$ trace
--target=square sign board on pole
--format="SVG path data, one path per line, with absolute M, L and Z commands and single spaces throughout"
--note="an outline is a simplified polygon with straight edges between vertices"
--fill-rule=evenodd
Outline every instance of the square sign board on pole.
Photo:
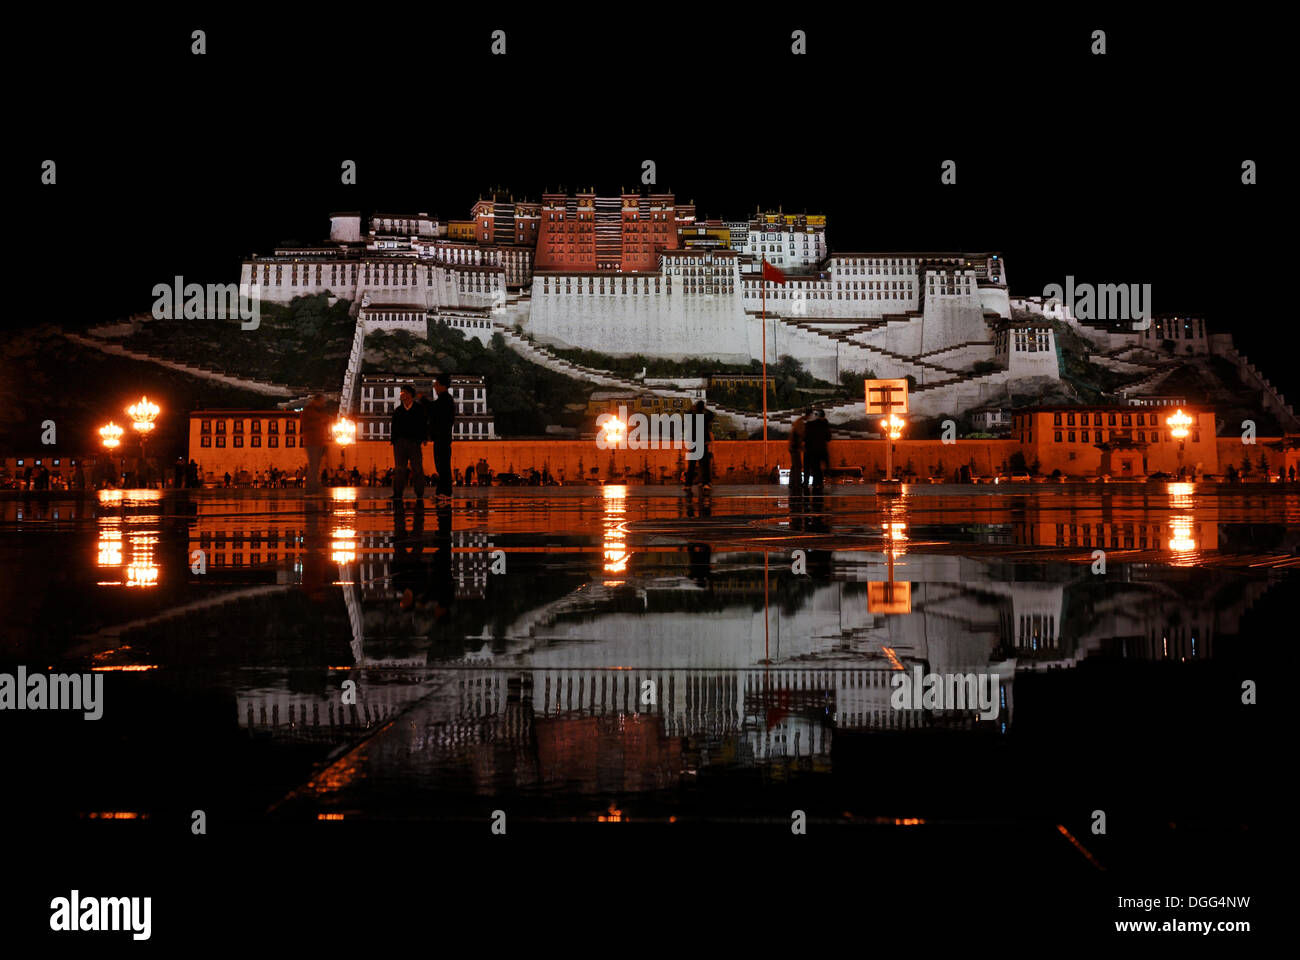
M 906 379 L 879 379 L 875 380 L 865 380 L 866 416 L 886 416 L 892 414 L 904 414 L 908 412 L 908 383 Z

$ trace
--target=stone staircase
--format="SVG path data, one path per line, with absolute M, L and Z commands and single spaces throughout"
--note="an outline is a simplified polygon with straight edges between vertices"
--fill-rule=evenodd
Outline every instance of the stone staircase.
M 96 339 L 64 331 L 65 338 L 82 346 L 108 354 L 154 364 L 192 376 L 213 381 L 252 392 L 287 398 L 300 396 L 308 389 L 304 387 L 260 381 L 234 376 L 214 368 L 171 360 Z
M 625 378 L 607 371 L 590 368 L 566 360 L 544 347 L 530 341 L 512 330 L 502 329 L 501 333 L 507 345 L 530 361 L 552 371 L 576 379 L 592 382 L 604 386 L 665 397 L 695 399 L 691 391 L 649 386 L 642 381 Z
M 783 316 L 780 321 L 789 329 L 817 337 L 859 353 L 859 359 L 876 369 L 877 374 L 883 376 L 890 372 L 900 376 L 913 375 L 918 382 L 937 383 L 960 377 L 960 372 L 943 366 L 903 355 L 879 346 L 865 344 L 853 339 L 848 329 L 861 332 L 865 329 L 875 329 L 889 321 L 885 320 L 873 321 L 869 324 L 860 324 L 842 331 L 829 332 L 817 328 L 817 324 L 825 321 L 794 320 Z

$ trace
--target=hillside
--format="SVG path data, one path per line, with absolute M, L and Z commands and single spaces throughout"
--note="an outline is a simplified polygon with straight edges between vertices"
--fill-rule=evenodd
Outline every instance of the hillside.
M 594 386 L 535 365 L 508 347 L 500 334 L 495 334 L 489 347 L 441 323 L 429 323 L 424 341 L 407 332 L 374 333 L 367 336 L 363 373 L 390 373 L 428 376 L 437 371 L 484 376 L 487 389 L 488 407 L 494 416 L 497 435 L 534 436 L 544 434 L 548 426 L 580 427 L 585 420 L 586 401 Z
M 188 415 L 191 410 L 209 407 L 265 407 L 271 405 L 269 397 L 224 386 L 148 363 L 113 356 L 69 342 L 58 326 L 44 325 L 7 337 L 0 352 L 0 449 L 29 455 L 39 450 L 54 456 L 74 456 L 101 451 L 97 429 L 111 419 L 124 428 L 130 425 L 124 409 L 145 393 L 163 409 L 150 444 L 151 453 L 173 457 L 184 454 L 188 441 Z M 57 443 L 51 446 L 40 445 L 43 421 L 55 421 Z

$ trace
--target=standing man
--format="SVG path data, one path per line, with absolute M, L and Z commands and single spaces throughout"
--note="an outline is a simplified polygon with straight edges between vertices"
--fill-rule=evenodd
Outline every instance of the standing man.
M 704 490 L 711 490 L 712 448 L 712 426 L 715 414 L 707 409 L 703 399 L 695 403 L 694 412 L 697 417 L 694 424 L 702 426 L 703 435 L 697 439 L 703 448 L 702 456 L 695 460 L 689 460 L 683 487 L 689 488 L 694 487 L 697 465 L 700 470 L 701 483 Z
M 824 410 L 816 409 L 805 428 L 805 466 L 808 473 L 811 492 L 821 494 L 824 488 L 824 475 L 828 465 L 829 454 L 828 450 L 831 434 L 830 426 Z
M 319 493 L 321 489 L 321 464 L 327 440 L 328 426 L 328 417 L 324 397 L 318 393 L 310 398 L 302 413 L 300 431 L 301 441 L 307 449 L 308 463 L 306 474 L 306 490 L 310 493 Z
M 422 498 L 425 480 L 422 459 L 422 446 L 429 429 L 424 405 L 416 403 L 413 389 L 408 385 L 403 385 L 400 390 L 400 401 L 393 408 L 390 437 L 394 452 L 395 473 L 393 483 L 393 500 L 401 500 L 408 476 L 413 474 L 412 483 L 417 499 Z
M 456 404 L 449 391 L 450 375 L 444 371 L 435 377 L 434 386 L 436 397 L 430 406 L 429 435 L 434 445 L 434 463 L 437 476 L 436 496 L 439 501 L 451 501 L 453 493 L 451 457 L 451 448 L 456 410 Z
M 812 412 L 811 408 L 805 408 L 802 414 L 793 422 L 789 440 L 789 451 L 791 459 L 791 465 L 789 481 L 789 494 L 794 495 L 802 495 L 803 491 L 804 471 L 804 450 L 807 425 Z

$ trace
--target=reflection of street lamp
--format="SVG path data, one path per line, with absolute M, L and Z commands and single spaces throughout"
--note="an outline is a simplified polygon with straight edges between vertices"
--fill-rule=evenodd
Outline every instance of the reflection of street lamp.
M 1193 535 L 1193 518 L 1188 516 L 1177 516 L 1172 518 L 1171 525 L 1171 538 L 1168 543 L 1169 549 L 1177 553 L 1186 553 L 1194 550 L 1196 545 Z
M 886 481 L 892 481 L 892 457 L 894 443 L 901 435 L 906 422 L 903 418 L 891 413 L 881 419 L 881 429 L 887 439 L 886 462 Z
M 139 402 L 128 407 L 126 411 L 132 420 L 132 425 L 139 435 L 140 441 L 140 479 L 147 484 L 146 442 L 147 436 L 155 427 L 155 420 L 160 412 L 160 407 L 148 400 L 146 396 L 142 396 Z
M 1178 456 L 1178 474 L 1180 480 L 1183 476 L 1183 461 L 1186 439 L 1189 434 L 1189 427 L 1194 422 L 1191 416 L 1183 413 L 1180 407 L 1172 414 L 1166 418 L 1166 423 L 1172 436 L 1179 441 Z

